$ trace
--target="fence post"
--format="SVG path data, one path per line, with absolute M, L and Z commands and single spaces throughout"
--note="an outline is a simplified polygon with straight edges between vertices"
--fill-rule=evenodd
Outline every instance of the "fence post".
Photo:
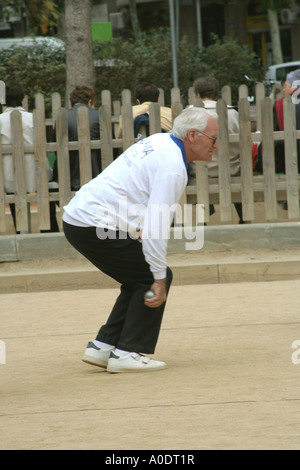
M 195 101 L 196 103 L 197 99 L 194 92 L 194 87 L 192 86 L 188 88 L 187 93 L 187 97 L 188 105 L 193 106 L 195 106 Z
M 36 167 L 37 195 L 37 204 L 39 227 L 40 230 L 49 230 L 50 228 L 49 192 L 48 191 L 48 170 L 47 163 L 46 140 L 46 131 L 45 118 L 40 109 L 33 110 L 34 134 L 35 158 Z
M 183 107 L 181 102 L 180 93 L 180 89 L 176 87 L 171 89 L 171 100 L 172 118 L 173 122 L 174 120 L 182 111 Z
M 228 123 L 228 111 L 226 103 L 222 98 L 217 103 L 217 109 L 219 125 L 219 138 L 218 161 L 219 190 L 220 217 L 222 221 L 232 222 L 232 209 L 231 204 L 232 204 L 230 180 L 230 176 L 229 146 Z
M 113 134 L 115 138 L 117 138 L 119 134 L 119 130 L 120 126 L 119 121 L 121 113 L 121 106 L 120 101 L 116 100 L 117 101 L 113 101 L 113 118 L 114 116 L 113 125 Z
M 272 91 L 270 97 L 274 99 L 274 101 L 276 101 L 281 98 L 284 97 L 283 90 L 282 86 L 280 84 L 276 83 L 275 83 L 272 88 Z
M 55 124 L 58 111 L 61 107 L 61 96 L 58 92 L 54 92 L 51 97 L 52 109 L 52 115 L 53 129 L 55 126 Z
M 175 118 L 182 112 L 183 108 L 182 104 L 179 102 L 174 102 L 172 105 L 171 110 L 172 108 L 172 120 L 174 123 Z
M 121 94 L 122 105 L 129 104 L 131 105 L 132 104 L 131 101 L 131 94 L 130 90 L 126 89 L 124 89 Z
M 160 114 L 160 107 L 158 103 L 151 103 L 149 107 L 149 134 L 151 135 L 155 133 L 160 133 L 161 131 L 161 124 L 160 119 L 161 121 Z
M 40 110 L 43 116 L 45 116 L 45 110 L 44 95 L 41 93 L 37 93 L 35 96 L 35 108 Z
M 244 84 L 243 84 L 239 86 L 239 91 L 238 89 L 239 95 L 239 100 L 241 100 L 247 98 L 248 100 L 248 86 Z
M 112 138 L 111 109 L 106 105 L 102 105 L 99 109 L 100 132 L 101 146 L 101 151 L 102 171 L 113 161 Z
M 273 116 L 273 102 L 270 98 L 266 97 L 261 102 L 262 132 L 263 167 L 264 185 L 265 211 L 267 221 L 277 219 L 276 183 L 275 178 L 275 169 L 274 146 Z
M 250 106 L 247 98 L 243 98 L 239 100 L 239 115 L 240 137 L 240 149 L 241 171 L 241 191 L 242 201 L 243 219 L 246 221 L 250 221 L 254 220 L 254 204 L 253 181 L 252 156 L 252 140 L 251 135 L 250 112 Z
M 21 113 L 16 110 L 11 112 L 11 132 L 12 150 L 15 172 L 15 199 L 16 221 L 16 227 L 17 231 L 28 233 L 30 230 L 30 219 L 29 215 L 30 211 L 30 206 L 27 202 L 26 182 L 25 175 L 24 152 L 23 139 L 22 118 Z
M 5 232 L 6 228 L 5 217 L 5 210 L 4 189 L 4 184 L 3 173 L 2 164 L 0 164 L 0 231 L 1 231 Z M 0 110 L 2 113 L 2 105 L 6 103 L 5 85 L 4 81 L 0 81 Z M 0 140 L 0 162 L 2 162 L 2 157 L 1 159 L 2 154 L 1 147 L 1 138 Z
M 131 94 L 130 90 L 124 89 L 121 94 L 122 104 L 121 108 L 122 120 L 122 131 L 123 147 L 123 151 L 130 147 L 134 142 L 133 116 L 132 109 L 131 98 Z
M 91 150 L 90 132 L 89 123 L 89 116 L 87 107 L 83 106 L 79 106 L 77 110 L 77 121 L 79 154 L 80 180 L 80 187 L 87 183 L 92 179 L 92 173 Z
M 227 106 L 231 106 L 232 105 L 232 101 L 231 88 L 227 85 L 222 88 L 222 98 L 225 102 Z
M 181 102 L 180 93 L 180 89 L 176 87 L 171 89 L 171 106 L 175 103 L 179 102 L 180 104 Z
M 114 102 L 113 100 L 113 114 L 117 117 L 115 118 L 119 118 L 121 114 L 121 105 L 119 100 L 115 100 Z
M 263 84 L 262 83 L 258 83 L 255 88 L 256 94 L 256 129 L 257 131 L 261 131 L 262 127 L 262 112 L 261 103 L 265 96 L 265 88 Z
M 134 137 L 133 118 L 132 107 L 130 103 L 126 103 L 122 105 L 122 131 L 123 147 L 123 151 L 124 151 L 131 146 L 134 142 Z
M 296 118 L 295 105 L 293 104 L 291 96 L 289 96 L 284 98 L 284 138 L 285 158 L 286 174 L 287 192 L 288 214 L 288 218 L 299 218 L 299 200 L 298 177 L 297 139 L 296 134 Z
M 0 168 L 0 229 L 1 233 L 6 231 L 5 212 L 5 202 L 4 181 L 3 171 L 2 160 L 3 156 L 2 153 L 2 143 L 0 138 L 0 163 L 1 161 Z M 1 128 L 0 131 L 1 133 Z
M 0 81 L 0 105 L 2 105 L 6 103 L 6 98 L 5 85 L 4 81 Z
M 207 166 L 205 162 L 199 161 L 195 161 L 196 183 L 196 200 L 197 204 L 204 204 L 204 223 L 209 222 L 210 215 L 209 212 L 209 190 L 208 183 Z
M 28 103 L 28 97 L 26 94 L 24 98 L 22 101 L 22 107 L 26 110 L 24 111 L 28 111 L 29 108 Z
M 101 95 L 101 105 L 106 106 L 107 106 L 111 113 L 111 94 L 110 90 L 102 90 Z
M 62 108 L 57 112 L 56 129 L 56 140 L 57 162 L 58 171 L 59 191 L 60 219 L 60 221 L 62 220 L 63 206 L 69 202 L 71 198 L 70 171 L 69 159 L 68 138 L 68 113 L 66 108 Z
M 165 99 L 164 90 L 161 88 L 159 88 L 159 105 L 161 106 L 165 106 Z

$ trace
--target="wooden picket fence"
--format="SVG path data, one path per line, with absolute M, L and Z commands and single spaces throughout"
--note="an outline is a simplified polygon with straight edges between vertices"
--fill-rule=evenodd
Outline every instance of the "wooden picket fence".
M 284 115 L 285 131 L 273 132 L 273 97 L 265 97 L 264 85 L 258 84 L 256 88 L 256 114 L 251 110 L 248 98 L 248 89 L 244 86 L 240 87 L 239 104 L 240 134 L 227 134 L 227 104 L 231 103 L 230 87 L 223 87 L 222 97 L 217 104 L 217 110 L 219 117 L 219 178 L 208 178 L 206 166 L 203 162 L 196 162 L 196 183 L 187 187 L 181 202 L 204 204 L 205 210 L 205 221 L 209 222 L 209 204 L 219 204 L 221 222 L 232 223 L 233 218 L 232 203 L 242 201 L 243 219 L 250 222 L 255 222 L 254 204 L 263 201 L 265 209 L 265 221 L 278 221 L 277 209 L 279 201 L 287 200 L 288 206 L 288 219 L 299 219 L 299 198 L 300 181 L 297 168 L 297 141 L 300 137 L 300 131 L 296 129 L 294 107 L 290 97 L 284 99 Z M 15 193 L 9 195 L 4 192 L 2 168 L 0 163 L 0 233 L 7 232 L 6 214 L 8 203 L 15 203 L 17 228 L 22 233 L 31 233 L 30 204 L 34 203 L 37 208 L 39 230 L 48 230 L 50 226 L 49 201 L 57 201 L 59 209 L 66 205 L 75 193 L 70 190 L 69 150 L 79 150 L 81 186 L 92 178 L 90 149 L 101 149 L 102 163 L 103 169 L 112 162 L 116 153 L 120 153 L 135 142 L 132 121 L 132 103 L 130 90 L 123 90 L 120 101 L 111 102 L 110 90 L 103 90 L 101 98 L 101 105 L 99 109 L 100 131 L 100 140 L 89 140 L 88 110 L 84 107 L 78 108 L 78 142 L 69 142 L 68 135 L 67 109 L 62 108 L 59 94 L 55 93 L 52 97 L 52 119 L 45 119 L 44 98 L 41 94 L 36 95 L 35 109 L 33 110 L 34 122 L 34 145 L 23 145 L 21 114 L 16 110 L 10 115 L 14 138 L 11 145 L 0 145 L 0 162 L 3 154 L 12 154 L 15 162 Z M 24 170 L 24 156 L 26 152 L 35 154 L 36 163 L 37 189 L 36 193 L 26 193 Z M 241 174 L 237 177 L 231 177 L 229 169 L 228 146 L 229 142 L 240 142 Z M 275 175 L 274 154 L 274 143 L 276 139 L 284 140 L 286 157 L 286 175 Z M 254 175 L 252 168 L 252 142 L 263 142 L 264 175 Z M 150 107 L 150 134 L 160 131 L 160 105 L 164 105 L 164 93 L 161 89 L 160 104 L 154 102 Z M 48 183 L 46 155 L 56 152 L 58 163 L 59 184 Z M 180 89 L 171 89 L 171 104 L 173 119 L 183 110 L 180 97 Z M 56 142 L 47 142 L 46 129 L 49 125 L 52 129 L 56 124 Z M 202 104 L 194 98 L 192 88 L 189 92 L 189 103 L 198 106 Z M 116 139 L 120 116 L 122 114 L 122 139 Z M 254 118 L 257 132 L 251 132 L 251 122 Z M 59 210 L 57 214 L 60 219 L 63 211 Z

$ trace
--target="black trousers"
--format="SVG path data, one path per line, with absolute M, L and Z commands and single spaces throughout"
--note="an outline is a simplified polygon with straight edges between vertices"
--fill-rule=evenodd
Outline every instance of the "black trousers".
M 43 233 L 54 232 L 59 232 L 59 228 L 56 217 L 56 201 L 55 203 L 54 201 L 49 203 L 50 217 L 50 229 L 48 230 L 42 230 L 39 232 Z M 16 215 L 15 204 L 13 203 L 9 203 L 11 214 L 12 215 L 15 229 L 16 229 Z M 17 234 L 21 232 L 16 231 Z
M 151 308 L 144 305 L 144 294 L 151 286 L 154 281 L 153 276 L 143 254 L 142 245 L 139 241 L 131 239 L 129 235 L 125 238 L 118 232 L 111 234 L 116 238 L 108 237 L 101 240 L 97 235 L 95 227 L 84 228 L 71 225 L 64 222 L 63 229 L 66 237 L 70 244 L 100 270 L 121 284 L 120 293 L 107 320 L 106 324 L 102 325 L 96 337 L 97 340 L 113 345 L 121 349 L 134 352 L 153 354 L 158 338 L 165 307 L 165 303 L 156 308 Z M 167 267 L 167 293 L 172 281 L 172 271 Z

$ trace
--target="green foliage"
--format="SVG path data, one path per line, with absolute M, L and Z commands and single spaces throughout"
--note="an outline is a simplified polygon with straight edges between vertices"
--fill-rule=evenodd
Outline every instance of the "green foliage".
M 137 39 L 125 40 L 121 38 L 115 38 L 110 42 L 94 42 L 93 47 L 94 59 L 101 62 L 101 67 L 96 67 L 96 91 L 98 98 L 97 104 L 100 104 L 101 91 L 108 88 L 111 92 L 112 100 L 120 100 L 122 89 L 134 90 L 135 85 L 144 81 L 152 82 L 165 91 L 165 99 L 166 105 L 170 105 L 170 91 L 173 86 L 172 55 L 170 37 L 170 31 L 166 29 L 157 29 L 146 33 L 141 33 Z M 188 89 L 198 77 L 206 75 L 214 75 L 219 81 L 221 86 L 228 85 L 232 88 L 233 104 L 236 104 L 239 84 L 245 83 L 242 72 L 259 81 L 263 78 L 263 67 L 257 58 L 247 47 L 239 45 L 236 41 L 226 38 L 220 39 L 215 37 L 212 45 L 200 51 L 196 45 L 189 44 L 185 38 L 178 44 L 178 83 L 182 94 L 186 94 Z M 65 65 L 65 51 L 39 45 L 29 47 L 13 47 L 8 50 L 0 50 L 0 78 L 5 81 L 14 80 L 21 82 L 24 86 L 29 99 L 30 110 L 34 108 L 34 95 L 38 92 L 44 93 L 47 115 L 51 114 L 51 95 L 55 92 L 60 93 L 64 104 L 66 74 Z
M 233 104 L 237 105 L 238 95 L 238 87 L 242 84 L 250 85 L 242 75 L 246 75 L 254 81 L 262 81 L 264 74 L 264 69 L 260 59 L 246 46 L 241 45 L 235 40 L 227 38 L 220 39 L 214 36 L 214 43 L 201 52 L 201 60 L 205 65 L 209 74 L 214 76 L 218 79 L 221 88 L 226 85 L 231 86 Z M 249 94 L 252 92 L 249 89 Z
M 113 99 L 119 99 L 122 90 L 126 88 L 133 90 L 134 86 L 143 81 L 149 81 L 164 89 L 166 104 L 169 104 L 170 97 L 168 92 L 173 87 L 172 60 L 170 37 L 169 29 L 159 29 L 146 33 L 141 33 L 136 41 L 125 41 L 120 38 L 113 40 L 111 44 L 96 43 L 94 52 L 97 59 L 102 59 L 113 56 L 116 60 L 116 67 L 101 68 L 96 70 L 97 82 L 97 89 L 110 89 Z M 197 46 L 189 44 L 185 38 L 179 43 L 177 56 L 178 70 L 178 81 L 181 92 L 186 93 L 189 87 L 193 85 L 195 79 L 205 75 L 215 76 L 220 81 L 220 86 L 229 85 L 232 90 L 233 105 L 237 103 L 238 95 L 238 87 L 246 82 L 242 74 L 248 75 L 251 79 L 261 81 L 264 75 L 263 67 L 259 59 L 245 46 L 241 46 L 237 41 L 227 38 L 220 39 L 215 36 L 213 44 L 201 50 Z
M 0 50 L 0 78 L 5 82 L 11 80 L 21 82 L 28 97 L 30 110 L 34 108 L 34 95 L 39 92 L 44 94 L 45 98 L 45 105 L 48 115 L 51 108 L 51 96 L 53 92 L 59 92 L 64 100 L 66 74 L 65 73 L 65 50 L 52 49 L 48 46 L 37 44 L 26 47 L 14 46 L 6 50 Z
M 290 1 L 288 0 L 260 0 L 260 3 L 258 8 L 260 12 L 265 13 L 267 10 L 268 9 L 274 10 L 278 12 L 285 8 L 289 8 L 290 6 Z
M 96 59 L 103 59 L 110 57 L 115 59 L 114 67 L 106 67 L 96 68 L 96 73 L 97 89 L 110 89 L 113 99 L 120 99 L 121 91 L 125 89 L 133 90 L 134 86 L 143 81 L 149 81 L 168 91 L 172 86 L 172 63 L 170 37 L 168 30 L 161 29 L 139 34 L 136 40 L 132 39 L 125 41 L 121 38 L 114 38 L 111 43 L 95 43 L 94 48 L 94 55 Z

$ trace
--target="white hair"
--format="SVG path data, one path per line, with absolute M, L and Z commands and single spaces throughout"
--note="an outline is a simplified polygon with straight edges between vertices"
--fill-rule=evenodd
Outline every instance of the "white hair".
M 207 126 L 208 120 L 210 116 L 208 112 L 204 108 L 198 107 L 189 107 L 182 111 L 182 113 L 175 118 L 171 132 L 173 135 L 183 141 L 187 135 L 187 134 L 190 129 L 194 129 L 198 131 L 204 131 Z

